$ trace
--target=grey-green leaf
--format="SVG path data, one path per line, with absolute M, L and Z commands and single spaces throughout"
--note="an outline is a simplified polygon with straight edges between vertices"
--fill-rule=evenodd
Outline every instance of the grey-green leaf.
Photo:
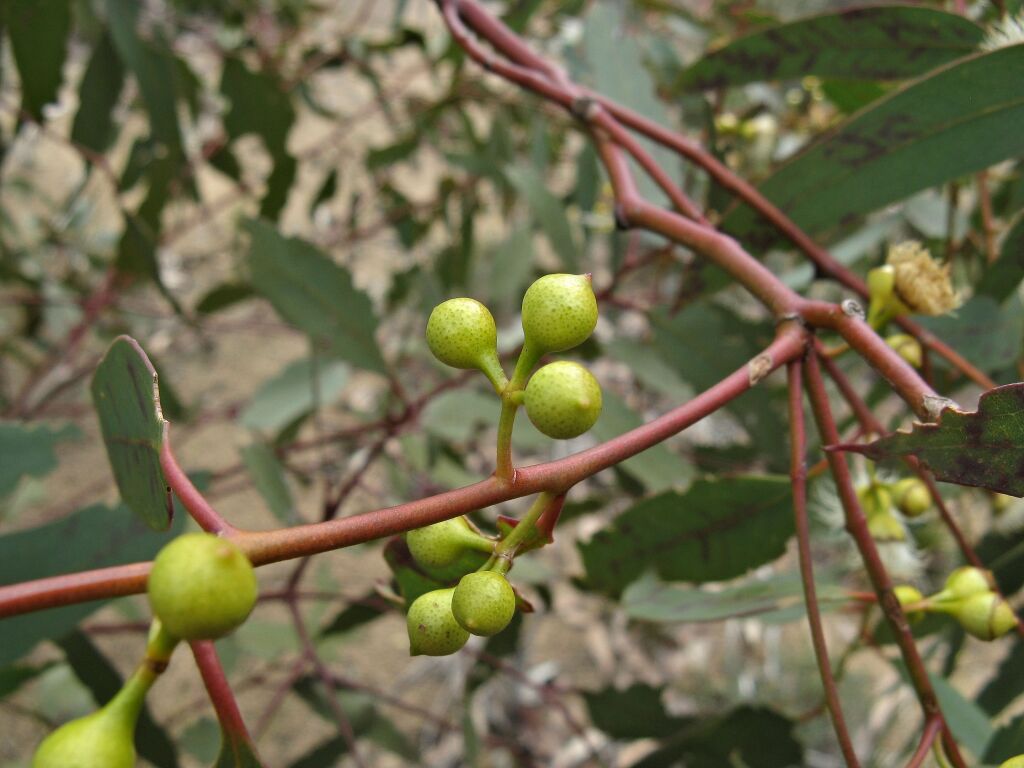
M 98 416 L 108 456 L 123 502 L 154 530 L 165 530 L 170 524 L 173 511 L 170 492 L 165 480 L 160 462 L 165 424 L 160 408 L 156 371 L 138 343 L 128 336 L 120 336 L 112 343 L 93 376 L 91 384 L 92 399 Z
M 813 234 L 827 231 L 916 192 L 1024 153 L 1024 133 L 1018 129 L 1024 120 L 1024 103 L 1019 74 L 1024 68 L 1024 43 L 966 57 L 892 91 L 861 111 L 783 166 L 760 187 L 760 192 L 789 215 L 798 226 Z M 724 222 L 729 232 L 752 244 L 762 245 L 775 240 L 776 234 L 747 207 L 733 210 Z
M 255 487 L 275 517 L 284 525 L 295 525 L 298 520 L 293 498 L 285 476 L 284 470 L 272 448 L 264 442 L 254 442 L 241 449 L 242 459 Z
M 312 245 L 300 239 L 283 237 L 271 224 L 261 220 L 250 220 L 244 225 L 251 236 L 249 259 L 252 283 L 255 290 L 269 300 L 284 319 L 309 335 L 317 346 L 358 367 L 385 374 L 387 370 L 374 336 L 378 323 L 369 297 L 354 287 L 349 273 Z
M 646 570 L 653 569 L 665 580 L 702 583 L 733 578 L 781 556 L 793 531 L 790 484 L 786 477 L 756 476 L 710 480 L 697 480 L 685 494 L 668 492 L 640 502 L 620 515 L 606 528 L 579 547 L 586 571 L 586 582 L 597 589 L 617 594 Z
M 960 15 L 927 8 L 899 6 L 855 7 L 810 17 L 751 33 L 707 54 L 682 73 L 676 85 L 681 89 L 709 89 L 740 85 L 756 81 L 800 78 L 807 75 L 869 80 L 893 80 L 917 76 L 975 51 L 984 34 L 982 28 Z
M 0 497 L 12 492 L 22 476 L 42 477 L 57 467 L 56 446 L 60 441 L 80 437 L 80 431 L 74 425 L 68 424 L 58 429 L 42 424 L 27 424 L 15 422 L 0 422 Z
M 170 531 L 158 534 L 149 529 L 122 505 L 114 507 L 95 505 L 80 510 L 58 521 L 0 537 L 0 584 L 11 584 L 66 573 L 140 561 L 150 558 L 175 534 L 183 529 L 187 515 L 179 515 Z M 0 668 L 30 651 L 40 640 L 59 638 L 68 632 L 80 621 L 103 605 L 105 601 L 94 601 L 5 619 L 2 624 L 3 641 L 0 645 Z
M 13 55 L 21 79 L 22 109 L 37 119 L 41 119 L 43 106 L 56 100 L 58 90 L 61 84 L 63 65 L 66 57 L 68 37 L 71 27 L 71 0 L 5 0 L 0 21 L 6 21 Z
M 277 432 L 304 415 L 312 412 L 318 397 L 320 407 L 331 404 L 347 383 L 350 369 L 346 364 L 336 361 L 303 359 L 290 364 L 279 373 L 262 383 L 239 417 L 241 424 L 250 429 L 268 432 Z

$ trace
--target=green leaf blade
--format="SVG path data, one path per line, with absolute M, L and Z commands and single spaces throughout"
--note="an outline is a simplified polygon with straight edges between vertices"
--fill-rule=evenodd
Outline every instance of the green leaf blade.
M 876 461 L 889 460 L 912 454 L 941 481 L 983 488 L 1024 498 L 1024 383 L 1015 383 L 992 389 L 982 395 L 976 412 L 967 412 L 951 408 L 944 409 L 937 424 L 915 423 L 911 432 L 897 432 L 866 445 L 839 445 L 833 449 L 861 453 Z
M 616 518 L 610 526 L 579 547 L 586 570 L 588 584 L 602 591 L 617 593 L 651 567 L 665 580 L 703 583 L 733 578 L 780 556 L 793 532 L 790 487 L 786 477 L 756 476 L 718 480 L 698 480 L 683 494 L 667 492 L 640 502 Z
M 249 254 L 249 262 L 253 288 L 268 300 L 284 319 L 310 336 L 315 345 L 361 368 L 387 375 L 387 368 L 374 337 L 378 322 L 369 298 L 355 287 L 348 272 L 306 241 L 282 236 L 271 224 L 261 220 L 248 220 L 244 226 L 252 238 Z
M 110 464 L 122 498 L 127 506 L 154 530 L 165 530 L 170 526 L 173 510 L 170 493 L 160 463 L 165 424 L 161 413 L 156 371 L 138 343 L 128 336 L 120 336 L 112 343 L 93 376 L 91 384 L 92 399 L 98 416 Z
M 708 89 L 742 85 L 753 81 L 793 79 L 809 75 L 869 80 L 892 80 L 917 76 L 975 51 L 984 34 L 982 28 L 960 15 L 932 9 L 901 6 L 881 6 L 849 9 L 805 18 L 746 35 L 706 55 L 681 74 L 677 86 L 682 89 Z
M 1024 43 L 966 57 L 891 92 L 857 114 L 783 166 L 760 187 L 760 192 L 810 234 L 823 233 L 921 190 L 1024 153 L 1024 135 L 1014 128 L 1024 122 L 1024 100 L 1016 74 L 1024 68 Z M 738 207 L 723 222 L 730 233 L 749 242 L 768 244 L 778 236 L 747 207 Z

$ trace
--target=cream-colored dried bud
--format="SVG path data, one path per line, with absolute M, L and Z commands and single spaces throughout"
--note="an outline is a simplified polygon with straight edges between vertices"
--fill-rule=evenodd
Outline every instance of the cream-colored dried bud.
M 914 314 L 941 315 L 958 308 L 960 301 L 952 286 L 949 263 L 941 266 L 921 244 L 915 241 L 906 241 L 889 248 L 887 263 L 895 270 L 895 282 L 894 289 L 897 296 Z

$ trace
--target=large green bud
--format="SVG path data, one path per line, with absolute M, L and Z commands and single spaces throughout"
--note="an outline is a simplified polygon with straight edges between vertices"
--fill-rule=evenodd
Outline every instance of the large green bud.
M 54 731 L 42 741 L 33 758 L 32 768 L 132 768 L 135 764 L 134 730 L 146 693 L 156 677 L 156 672 L 144 665 L 131 676 L 116 696 L 100 709 L 87 716 L 68 722 Z
M 550 437 L 558 439 L 569 439 L 581 435 L 593 426 L 600 415 L 602 407 L 602 393 L 596 378 L 580 364 L 569 361 L 558 361 L 541 367 L 529 380 L 524 395 L 524 402 L 528 417 L 538 430 Z
M 407 532 L 406 541 L 411 554 L 417 563 L 425 568 L 433 569 L 444 568 L 456 562 L 467 551 L 489 552 L 493 550 L 493 542 L 474 530 L 465 518 L 458 517 Z
M 1017 624 L 1017 619 L 1008 603 L 993 592 L 975 594 L 961 601 L 952 612 L 965 631 L 975 637 L 986 641 L 996 639 L 1010 632 Z
M 468 641 L 469 632 L 457 623 L 452 611 L 452 600 L 455 588 L 431 590 L 417 598 L 409 608 L 407 616 L 407 627 L 410 643 L 410 652 L 412 656 L 421 655 L 438 656 L 449 655 L 459 650 Z
M 161 550 L 154 561 L 148 582 L 148 595 L 152 610 L 170 635 L 187 640 L 215 639 L 230 633 L 245 621 L 255 604 L 257 596 L 257 583 L 253 567 L 247 557 L 232 541 L 207 533 L 189 533 L 178 537 Z
M 486 306 L 472 298 L 454 298 L 437 305 L 430 314 L 426 329 L 426 338 L 430 350 L 439 361 L 457 369 L 478 369 L 485 373 L 497 389 L 504 385 L 505 376 L 497 355 L 497 334 L 495 321 Z
M 516 604 L 515 593 L 505 576 L 495 571 L 483 571 L 468 574 L 461 579 L 454 592 L 452 603 L 452 608 L 456 621 L 464 628 L 474 635 L 491 636 L 503 630 L 509 623 L 514 615 Z
M 522 323 L 526 346 L 538 355 L 567 350 L 580 344 L 590 336 L 596 326 L 598 315 L 597 304 L 589 275 L 551 274 L 540 278 L 531 285 L 525 293 L 522 305 Z

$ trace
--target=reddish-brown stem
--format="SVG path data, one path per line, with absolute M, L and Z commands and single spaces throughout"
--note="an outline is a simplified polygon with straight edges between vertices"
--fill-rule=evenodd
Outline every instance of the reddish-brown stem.
M 205 687 L 224 733 L 229 737 L 249 743 L 255 754 L 255 750 L 234 696 L 219 659 L 213 641 L 209 640 L 197 640 L 189 643 Z
M 854 540 L 884 614 L 892 630 L 911 681 L 926 718 L 942 718 L 942 712 L 923 661 L 918 651 L 906 617 L 893 591 L 893 586 L 870 533 L 860 505 L 845 456 L 837 452 L 827 452 L 827 456 L 833 479 L 845 514 L 847 531 Z M 805 368 L 807 390 L 822 443 L 826 445 L 835 444 L 840 440 L 816 355 L 810 355 Z M 948 738 L 947 751 L 956 768 L 967 768 L 955 742 Z
M 160 463 L 167 483 L 199 526 L 206 531 L 227 537 L 234 537 L 240 532 L 225 520 L 206 500 L 204 496 L 198 491 L 178 463 L 172 452 L 169 436 L 169 430 L 165 427 L 160 456 Z
M 984 569 L 986 566 L 974 550 L 950 511 L 932 474 L 923 468 L 915 456 L 906 456 L 903 461 L 926 485 L 943 523 L 953 537 L 966 561 L 976 567 Z M 864 401 L 857 393 L 848 379 L 833 361 L 826 356 L 820 356 L 820 361 L 825 370 L 836 385 L 844 399 L 849 405 L 864 430 L 881 436 L 887 433 L 885 427 L 876 417 Z M 1024 637 L 1024 620 L 1018 617 L 1017 631 L 1020 636 Z M 820 342 L 816 342 L 815 349 L 820 352 L 821 347 Z
M 851 768 L 859 768 L 859 762 L 847 727 L 837 686 L 832 670 L 818 602 L 814 577 L 807 506 L 806 434 L 803 401 L 802 363 L 798 360 L 788 363 L 787 372 L 791 442 L 791 477 L 794 513 L 801 579 L 803 586 L 808 623 L 826 703 L 845 762 Z
M 712 413 L 757 384 L 765 375 L 803 354 L 807 344 L 806 332 L 796 323 L 786 323 L 779 331 L 776 340 L 752 361 L 696 397 L 648 423 L 597 446 L 561 459 L 518 469 L 513 483 L 491 478 L 466 487 L 392 507 L 320 523 L 264 532 L 237 531 L 235 539 L 257 566 L 357 544 L 428 525 L 504 501 L 546 491 L 560 492 L 585 479 L 667 439 Z M 137 563 L 129 565 L 64 575 L 0 587 L 0 618 L 40 609 L 143 592 L 151 563 Z
M 943 721 L 939 718 L 929 718 L 926 722 L 918 747 L 905 768 L 919 768 L 927 757 L 937 737 L 943 728 Z

